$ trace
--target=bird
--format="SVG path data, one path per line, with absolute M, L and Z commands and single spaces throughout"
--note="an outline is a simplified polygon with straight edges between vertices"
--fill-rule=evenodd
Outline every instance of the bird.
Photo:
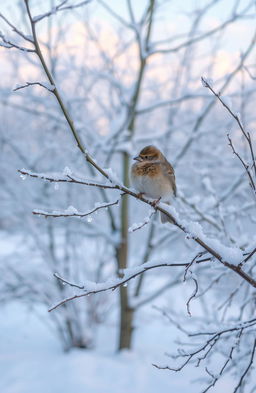
M 160 201 L 170 204 L 177 191 L 176 188 L 175 174 L 172 166 L 158 148 L 152 145 L 144 147 L 140 152 L 139 155 L 133 158 L 136 162 L 132 165 L 130 173 L 131 183 L 134 188 L 139 194 L 140 196 L 144 195 L 155 200 L 156 203 Z M 161 223 L 173 222 L 165 213 L 160 212 L 161 216 Z

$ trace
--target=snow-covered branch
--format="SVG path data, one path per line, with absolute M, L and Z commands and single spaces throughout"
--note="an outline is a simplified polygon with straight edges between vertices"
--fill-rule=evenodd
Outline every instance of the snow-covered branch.
M 181 358 L 185 359 L 181 365 L 177 367 L 173 367 L 168 365 L 161 365 L 153 364 L 157 369 L 168 370 L 177 372 L 182 370 L 186 366 L 191 363 L 195 363 L 197 367 L 208 357 L 212 355 L 217 346 L 225 343 L 226 350 L 224 360 L 220 365 L 219 372 L 217 373 L 213 373 L 206 367 L 205 371 L 210 378 L 203 393 L 205 393 L 216 384 L 226 370 L 232 358 L 233 353 L 239 350 L 242 337 L 245 332 L 256 325 L 256 319 L 252 319 L 222 330 L 213 332 L 203 332 L 192 334 L 190 334 L 178 325 L 177 327 L 182 331 L 189 336 L 197 336 L 208 335 L 211 337 L 203 343 L 198 345 L 195 350 L 187 352 L 183 350 L 179 352 L 180 353 L 172 358 Z M 244 371 L 241 375 L 233 392 L 236 393 L 241 386 L 244 379 L 252 367 L 253 363 L 256 346 L 256 340 L 253 341 L 249 354 L 249 360 Z
M 152 209 L 150 209 L 149 214 L 144 218 L 143 222 L 133 224 L 133 225 L 129 227 L 128 231 L 131 233 L 132 232 L 134 232 L 142 228 L 147 225 L 150 221 L 152 217 L 156 212 L 156 210 Z
M 47 212 L 43 210 L 38 210 L 40 209 L 33 210 L 33 214 L 36 215 L 47 217 L 59 218 L 60 217 L 78 217 L 82 218 L 87 216 L 91 216 L 94 213 L 101 209 L 105 209 L 107 208 L 118 204 L 120 200 L 120 198 L 119 197 L 116 201 L 107 203 L 95 203 L 95 204 L 94 208 L 86 212 L 80 212 L 75 208 L 73 206 L 69 206 L 66 210 L 62 211 L 58 211 Z
M 49 311 L 52 311 L 58 307 L 69 301 L 92 294 L 103 292 L 116 289 L 121 286 L 125 285 L 127 282 L 149 270 L 161 267 L 181 267 L 183 268 L 191 264 L 189 263 L 168 263 L 148 262 L 144 264 L 133 268 L 128 268 L 118 273 L 123 277 L 108 280 L 102 283 L 98 283 L 87 281 L 82 285 L 76 284 L 70 284 L 70 285 L 78 288 L 84 291 L 82 294 L 76 294 L 68 298 L 64 299 L 55 305 L 50 308 Z M 55 277 L 66 284 L 69 284 L 69 281 L 70 280 L 64 279 L 55 273 Z M 201 261 L 200 259 L 195 262 L 200 263 L 205 262 L 210 260 L 210 258 Z
M 119 190 L 126 194 L 131 196 L 142 202 L 143 202 L 151 206 L 156 210 L 165 214 L 172 220 L 173 224 L 185 233 L 187 238 L 191 238 L 225 266 L 230 269 L 244 279 L 251 285 L 256 288 L 256 280 L 241 269 L 239 265 L 243 260 L 243 254 L 241 250 L 237 248 L 225 246 L 215 239 L 211 239 L 205 235 L 201 226 L 197 223 L 190 222 L 180 219 L 179 215 L 174 207 L 167 205 L 163 203 L 155 204 L 155 201 L 149 200 L 136 193 L 130 189 L 121 185 L 117 184 L 110 187 L 110 188 Z M 50 181 L 55 181 L 56 177 L 54 176 L 48 176 L 44 174 L 35 174 L 32 172 L 23 170 L 19 173 L 33 177 L 40 177 Z M 65 177 L 59 178 L 57 176 L 57 181 L 66 181 Z M 81 182 L 78 184 L 84 184 L 88 185 L 89 182 Z M 74 179 L 70 178 L 70 182 L 76 182 Z M 144 226 L 142 222 L 142 226 L 138 225 L 140 227 Z M 98 186 L 102 188 L 102 185 Z
M 114 189 L 117 187 L 107 184 L 98 182 L 98 178 L 90 180 L 87 179 L 79 176 L 74 175 L 70 170 L 65 171 L 67 170 L 64 169 L 63 173 L 40 173 L 34 172 L 26 169 L 22 169 L 17 171 L 23 176 L 28 176 L 33 178 L 37 178 L 51 182 L 55 182 L 57 183 L 62 182 L 67 183 L 71 183 L 90 186 L 95 187 L 106 189 Z

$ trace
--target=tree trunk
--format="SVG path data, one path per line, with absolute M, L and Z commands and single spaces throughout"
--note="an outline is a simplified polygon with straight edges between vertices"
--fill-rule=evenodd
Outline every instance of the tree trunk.
M 132 328 L 133 320 L 133 309 L 129 305 L 128 287 L 120 287 L 119 291 L 120 301 L 120 320 L 119 327 L 120 325 L 119 338 L 119 350 L 131 347 L 132 336 L 133 326 Z M 126 269 L 128 262 L 128 197 L 124 196 L 122 199 L 121 212 L 121 240 L 119 246 L 117 250 L 117 261 L 119 270 Z M 129 157 L 127 153 L 123 153 L 123 180 L 125 185 L 129 187 Z
M 118 350 L 125 349 L 130 349 L 132 344 L 133 322 L 133 314 L 134 316 L 133 309 L 129 306 L 128 297 L 128 293 L 127 287 L 121 287 L 120 290 L 120 324 L 119 341 L 119 345 Z

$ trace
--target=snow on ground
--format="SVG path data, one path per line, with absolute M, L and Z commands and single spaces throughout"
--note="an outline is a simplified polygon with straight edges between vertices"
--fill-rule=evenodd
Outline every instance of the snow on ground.
M 111 350 L 104 348 L 93 350 L 74 350 L 68 353 L 63 353 L 59 344 L 55 337 L 43 323 L 24 306 L 17 302 L 2 307 L 0 325 L 1 338 L 0 347 L 0 393 L 71 393 L 75 392 L 92 393 L 153 393 L 157 392 L 166 393 L 174 392 L 181 393 L 185 392 L 196 393 L 202 390 L 198 385 L 190 383 L 191 377 L 195 378 L 197 373 L 196 369 L 188 370 L 183 374 L 154 369 L 152 362 L 166 362 L 166 357 L 162 357 L 164 349 L 172 339 L 168 325 L 157 328 L 157 324 L 153 322 L 146 328 L 138 329 L 137 338 L 135 342 L 137 349 L 132 351 L 124 351 L 118 354 Z M 228 384 L 222 384 L 212 392 L 219 393 L 229 391 Z M 111 335 L 108 327 L 101 336 L 100 342 L 108 341 Z
M 113 319 L 101 326 L 97 335 L 96 346 L 95 350 L 73 350 L 68 353 L 64 353 L 58 340 L 47 324 L 50 320 L 46 307 L 36 307 L 32 309 L 18 301 L 14 301 L 4 305 L 0 304 L 0 393 L 156 393 L 200 393 L 205 385 L 200 382 L 190 383 L 202 375 L 200 369 L 193 367 L 187 368 L 181 373 L 174 373 L 164 370 L 159 370 L 153 367 L 152 363 L 164 365 L 168 364 L 174 365 L 171 359 L 165 356 L 165 352 L 174 353 L 177 332 L 161 315 L 150 306 L 141 310 L 135 324 L 133 350 L 119 353 L 115 352 L 116 346 L 117 334 Z M 18 237 L 8 238 L 0 237 L 0 252 L 3 262 L 18 246 L 21 253 L 23 241 Z M 211 393 L 221 393 L 231 391 L 232 381 L 225 379 L 213 389 Z M 185 306 L 181 300 L 180 305 L 181 313 Z M 159 305 L 160 300 L 156 300 L 154 304 Z M 176 306 L 179 299 L 175 299 Z

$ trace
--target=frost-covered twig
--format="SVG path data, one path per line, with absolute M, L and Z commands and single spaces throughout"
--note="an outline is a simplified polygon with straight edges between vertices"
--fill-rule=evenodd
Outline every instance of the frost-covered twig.
M 251 369 L 253 365 L 256 348 L 256 340 L 255 338 L 254 343 L 252 349 L 250 358 L 247 366 L 240 378 L 240 379 L 233 393 L 235 393 L 241 388 L 244 381 L 244 380 Z
M 106 189 L 114 189 L 117 187 L 102 183 L 101 183 L 97 181 L 84 179 L 84 178 L 77 176 L 72 173 L 62 174 L 64 173 L 40 173 L 34 172 L 26 169 L 22 169 L 17 171 L 24 176 L 28 176 L 34 178 L 39 178 L 50 182 L 54 182 L 59 183 L 57 182 L 71 183 L 90 186 L 95 187 Z
M 153 364 L 156 368 L 160 369 L 173 371 L 177 372 L 182 370 L 185 366 L 192 362 L 196 362 L 197 367 L 203 361 L 211 354 L 212 350 L 220 340 L 226 340 L 233 337 L 232 333 L 237 332 L 235 339 L 231 346 L 226 359 L 221 367 L 220 372 L 216 376 L 216 377 L 210 374 L 211 378 L 213 379 L 203 392 L 208 392 L 210 387 L 214 386 L 217 381 L 222 375 L 232 357 L 232 355 L 236 347 L 238 347 L 240 342 L 241 337 L 244 331 L 256 325 L 256 319 L 246 321 L 236 326 L 230 328 L 224 329 L 220 331 L 208 333 L 204 333 L 188 334 L 188 336 L 196 336 L 204 334 L 212 336 L 194 350 L 187 352 L 183 350 L 178 353 L 179 354 L 171 357 L 176 358 L 186 358 L 181 365 L 177 367 L 172 367 L 168 365 L 164 366 Z M 255 343 L 251 352 L 250 360 L 246 369 L 242 375 L 238 384 L 239 387 L 242 381 L 252 365 L 254 355 L 255 351 Z M 209 371 L 208 373 L 206 369 L 206 371 L 209 376 Z M 236 392 L 237 388 L 233 391 Z
M 246 131 L 241 121 L 239 114 L 235 113 L 231 110 L 230 106 L 226 104 L 224 100 L 221 97 L 221 93 L 217 93 L 206 79 L 202 77 L 202 82 L 204 86 L 208 88 L 221 103 L 229 113 L 236 121 L 238 125 L 248 144 L 251 156 L 252 162 L 252 166 L 254 169 L 254 174 L 256 179 L 256 166 L 254 150 L 252 144 L 250 133 Z M 254 192 L 255 190 L 255 185 L 253 181 L 254 187 Z M 240 156 L 239 159 L 241 160 Z M 230 137 L 229 140 L 230 142 Z
M 251 174 L 249 165 L 245 163 L 241 156 L 235 149 L 232 141 L 229 134 L 227 134 L 228 139 L 229 141 L 229 145 L 230 145 L 233 152 L 238 158 L 242 164 L 244 168 L 249 179 L 249 183 L 253 191 L 253 194 L 255 198 L 256 196 L 256 188 L 255 183 Z
M 80 212 L 72 206 L 71 206 L 64 211 L 58 211 L 48 212 L 41 210 L 33 210 L 33 214 L 36 215 L 47 217 L 59 218 L 60 217 L 79 217 L 81 218 L 92 215 L 92 214 L 101 209 L 105 209 L 107 208 L 118 204 L 120 200 L 120 198 L 119 197 L 116 201 L 107 203 L 95 203 L 95 204 L 94 208 L 86 212 Z
M 190 147 L 192 143 L 198 139 L 195 137 L 203 122 L 214 106 L 216 101 L 217 100 L 213 99 L 209 103 L 205 108 L 198 118 L 192 130 L 188 139 L 176 157 L 174 161 L 174 165 L 178 163 L 184 156 Z M 237 73 L 240 71 L 243 66 L 246 59 L 252 51 L 255 46 L 256 42 L 256 33 L 255 33 L 245 52 L 241 55 L 240 60 L 236 67 L 229 74 L 226 80 L 220 89 L 221 93 L 223 93 Z
M 102 283 L 97 283 L 86 281 L 83 286 L 79 286 L 75 284 L 71 284 L 85 291 L 81 294 L 77 294 L 71 297 L 64 299 L 49 309 L 49 312 L 53 310 L 67 302 L 68 302 L 77 298 L 88 296 L 88 295 L 117 289 L 118 287 L 122 286 L 132 279 L 145 272 L 152 269 L 162 267 L 183 267 L 188 265 L 188 263 L 157 263 L 149 262 L 142 265 L 132 268 L 126 269 L 122 272 L 123 276 L 122 278 L 118 278 L 112 279 Z M 69 281 L 58 276 L 57 278 L 62 281 L 66 284 L 69 284 Z
M 61 281 L 64 284 L 68 284 L 69 286 L 77 288 L 83 290 L 84 288 L 84 286 L 80 286 L 80 285 L 73 283 L 72 283 L 69 281 L 63 278 L 56 273 L 52 274 L 54 275 L 54 277 Z
M 228 355 L 218 374 L 212 374 L 206 366 L 205 370 L 211 378 L 212 380 L 210 383 L 202 393 L 206 393 L 210 388 L 214 387 L 216 383 L 220 378 L 223 374 L 226 368 L 232 359 L 233 353 L 237 346 L 238 347 L 239 346 L 241 335 L 242 337 L 243 329 L 240 329 L 240 330 L 235 338 L 235 343 L 231 347 Z
M 144 218 L 143 222 L 136 224 L 136 223 L 129 227 L 128 231 L 131 233 L 132 232 L 134 232 L 142 228 L 147 225 L 150 221 L 152 217 L 156 212 L 156 210 L 153 210 L 151 209 L 148 215 Z

